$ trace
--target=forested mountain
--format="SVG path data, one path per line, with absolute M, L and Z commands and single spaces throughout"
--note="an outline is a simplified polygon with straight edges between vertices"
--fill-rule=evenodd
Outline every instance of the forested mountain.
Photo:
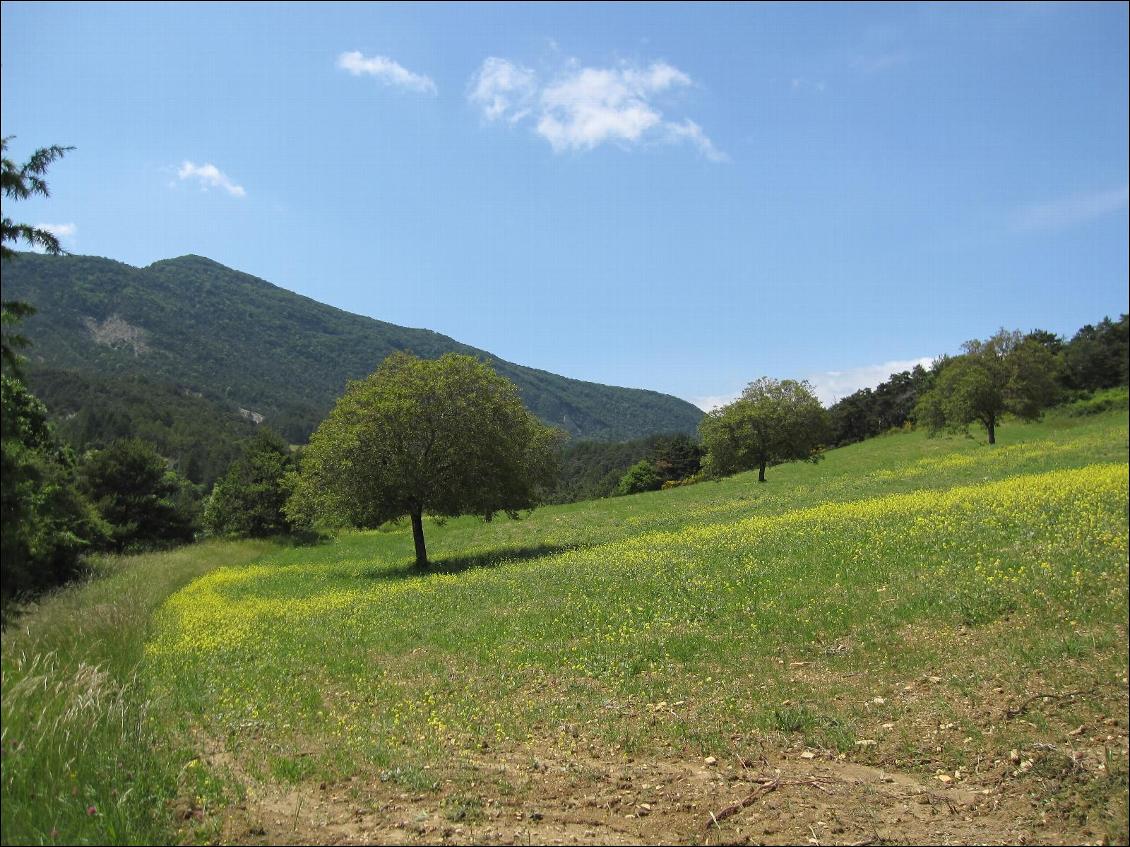
M 244 444 L 256 435 L 256 424 L 223 403 L 207 399 L 188 389 L 138 376 L 108 376 L 39 366 L 27 369 L 27 376 L 34 393 L 45 403 L 55 423 L 55 430 L 62 439 L 81 451 L 104 448 L 121 439 L 140 438 L 150 443 L 187 479 L 208 488 L 242 455 Z
M 193 408 L 204 417 L 235 414 L 268 424 L 293 442 L 303 442 L 343 391 L 347 380 L 366 376 L 392 351 L 402 350 L 430 359 L 451 351 L 479 356 L 518 385 L 526 405 L 543 420 L 581 438 L 616 442 L 659 432 L 693 432 L 703 413 L 688 402 L 652 391 L 612 387 L 572 379 L 510 363 L 429 330 L 406 328 L 338 310 L 199 256 L 185 256 L 138 268 L 104 258 L 21 253 L 6 263 L 3 273 L 3 299 L 30 302 L 38 312 L 21 326 L 34 345 L 28 352 L 31 382 L 53 406 L 70 397 L 71 412 L 80 412 L 74 399 L 91 389 L 73 385 L 60 391 L 63 370 L 97 379 L 104 407 L 119 389 L 137 394 L 137 378 L 163 386 L 159 390 L 205 401 Z

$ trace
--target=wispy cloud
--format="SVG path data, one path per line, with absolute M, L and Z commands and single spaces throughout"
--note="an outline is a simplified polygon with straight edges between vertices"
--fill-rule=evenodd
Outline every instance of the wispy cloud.
M 481 109 L 484 119 L 517 124 L 530 116 L 535 132 L 549 143 L 555 152 L 587 151 L 609 142 L 628 149 L 648 143 L 688 143 L 710 161 L 723 162 L 729 158 L 717 148 L 698 124 L 689 119 L 668 120 L 657 102 L 668 92 L 693 85 L 689 75 L 664 61 L 654 62 L 645 67 L 624 62 L 612 68 L 583 67 L 573 60 L 547 83 L 540 80 L 534 71 L 498 57 L 488 57 L 470 81 L 467 99 Z
M 930 356 L 907 360 L 895 360 L 838 371 L 829 371 L 809 376 L 808 380 L 812 386 L 817 397 L 827 406 L 863 388 L 874 388 L 886 380 L 893 374 L 911 370 L 918 365 L 928 368 L 933 360 Z
M 856 47 L 850 51 L 847 57 L 849 66 L 858 73 L 869 75 L 882 73 L 905 64 L 911 60 L 911 54 L 907 42 L 909 35 L 902 26 L 890 23 L 878 22 L 866 26 L 860 34 Z
M 705 412 L 727 405 L 735 400 L 742 394 L 740 390 L 729 394 L 697 396 L 698 397 L 688 398 L 690 402 Z
M 221 188 L 232 196 L 241 198 L 246 196 L 246 190 L 241 186 L 236 184 L 213 164 L 209 163 L 198 165 L 186 160 L 182 164 L 177 172 L 177 176 L 180 181 L 195 180 L 204 191 L 210 188 Z
M 437 88 L 433 80 L 427 76 L 410 71 L 391 58 L 381 56 L 365 57 L 360 51 L 351 51 L 338 55 L 337 67 L 355 76 L 370 75 L 385 84 L 421 93 L 436 94 Z
M 910 370 L 919 365 L 928 369 L 934 360 L 930 356 L 907 360 L 893 360 L 878 364 L 862 366 L 841 371 L 828 371 L 805 377 L 817 397 L 826 407 L 849 395 L 864 388 L 874 388 L 894 374 Z M 694 405 L 707 412 L 737 400 L 743 394 L 741 389 L 727 394 L 697 396 L 689 399 Z
M 676 143 L 685 141 L 690 143 L 709 161 L 721 163 L 730 161 L 729 156 L 716 148 L 712 141 L 707 137 L 700 126 L 687 117 L 681 124 L 667 122 L 664 127 L 670 141 Z
M 857 55 L 852 59 L 850 64 L 853 69 L 865 74 L 876 74 L 903 65 L 909 61 L 910 55 L 906 50 L 898 49 L 883 52 Z
M 76 234 L 77 228 L 74 223 L 55 224 L 45 223 L 39 223 L 34 228 L 45 230 L 53 234 L 58 238 L 71 238 Z
M 488 57 L 472 77 L 468 90 L 468 98 L 471 103 L 481 108 L 484 116 L 489 122 L 505 118 L 509 123 L 515 123 L 530 114 L 531 105 L 537 93 L 537 77 L 534 71 L 498 57 Z
M 1126 208 L 1130 199 L 1130 186 L 1124 185 L 1118 188 L 1074 195 L 1056 200 L 1028 205 L 1020 209 L 1015 217 L 1015 227 L 1022 231 L 1057 230 L 1079 225 L 1116 212 Z
M 807 92 L 824 93 L 827 87 L 823 80 L 815 80 L 802 77 L 793 77 L 790 81 L 790 88 L 795 92 Z

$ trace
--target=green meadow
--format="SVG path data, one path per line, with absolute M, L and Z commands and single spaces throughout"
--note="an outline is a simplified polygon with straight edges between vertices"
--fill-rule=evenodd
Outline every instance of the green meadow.
M 484 809 L 524 789 L 484 768 L 493 760 L 614 762 L 723 759 L 802 749 L 826 759 L 983 789 L 1013 780 L 1057 838 L 1126 841 L 1128 441 L 1126 408 L 1081 417 L 1059 409 L 1037 424 L 1006 423 L 992 448 L 978 438 L 896 433 L 828 452 L 820 463 L 770 467 L 765 485 L 750 474 L 642 495 L 541 508 L 517 520 L 460 518 L 426 526 L 432 570 L 416 570 L 409 526 L 342 535 L 315 546 L 209 542 L 165 554 L 101 560 L 97 578 L 52 596 L 9 627 L 3 638 L 3 842 L 240 841 L 225 819 L 265 790 L 316 791 L 340 785 L 355 804 L 382 790 L 423 797 L 456 822 L 486 820 Z M 670 840 L 695 841 L 706 833 L 670 832 Z

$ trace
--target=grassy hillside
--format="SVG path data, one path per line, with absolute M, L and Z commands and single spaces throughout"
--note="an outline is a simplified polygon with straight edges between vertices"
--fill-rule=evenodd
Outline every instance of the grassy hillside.
M 750 476 L 614 500 L 547 507 L 518 522 L 460 519 L 427 528 L 436 571 L 414 573 L 408 528 L 345 535 L 323 547 L 273 550 L 251 563 L 243 552 L 220 553 L 216 568 L 169 597 L 152 622 L 134 694 L 159 705 L 150 720 L 188 747 L 167 753 L 181 767 L 176 809 L 183 837 L 245 842 L 374 841 L 802 842 L 1125 841 L 1127 800 L 1127 412 L 1122 409 L 1086 417 L 1057 413 L 1038 425 L 1006 424 L 994 449 L 975 439 L 893 435 L 832 451 L 821 464 L 773 467 L 764 486 Z M 49 821 L 68 837 L 92 839 L 106 832 L 101 810 L 136 803 L 122 774 L 84 775 L 75 788 L 100 810 L 91 816 L 68 796 L 63 761 L 4 757 L 5 841 L 46 837 Z M 19 715 L 39 705 L 25 680 L 47 642 L 4 636 L 5 732 L 32 742 L 38 731 Z
M 198 256 L 186 256 L 139 268 L 106 259 L 81 256 L 54 257 L 23 253 L 11 260 L 4 268 L 4 297 L 33 303 L 39 312 L 25 323 L 33 363 L 100 376 L 139 375 L 191 389 L 208 399 L 259 414 L 293 442 L 303 442 L 342 392 L 347 380 L 365 377 L 390 353 L 401 349 L 431 359 L 450 351 L 480 356 L 518 385 L 525 403 L 537 416 L 582 438 L 617 441 L 660 432 L 693 432 L 702 413 L 690 403 L 657 392 L 597 385 L 506 362 L 429 330 L 405 328 L 338 310 Z

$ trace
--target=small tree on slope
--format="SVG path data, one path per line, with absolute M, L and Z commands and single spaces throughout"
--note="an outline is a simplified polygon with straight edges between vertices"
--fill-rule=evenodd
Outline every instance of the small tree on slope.
M 757 468 L 760 482 L 764 482 L 767 465 L 796 460 L 817 461 L 829 436 L 828 416 L 808 383 L 763 377 L 748 386 L 739 399 L 707 414 L 700 424 L 700 435 L 708 453 L 703 467 L 709 476 L 723 476 Z
M 1038 420 L 1044 408 L 1053 402 L 1058 391 L 1056 379 L 1057 365 L 1055 358 L 1044 344 L 1017 331 L 1009 332 L 1002 329 L 986 341 L 972 340 L 962 346 L 966 353 L 945 362 L 933 388 L 920 398 L 915 411 L 917 421 L 927 426 L 932 433 L 945 429 L 963 431 L 973 422 L 978 422 L 986 429 L 989 444 L 995 444 L 995 430 L 1006 411 L 1024 420 Z

